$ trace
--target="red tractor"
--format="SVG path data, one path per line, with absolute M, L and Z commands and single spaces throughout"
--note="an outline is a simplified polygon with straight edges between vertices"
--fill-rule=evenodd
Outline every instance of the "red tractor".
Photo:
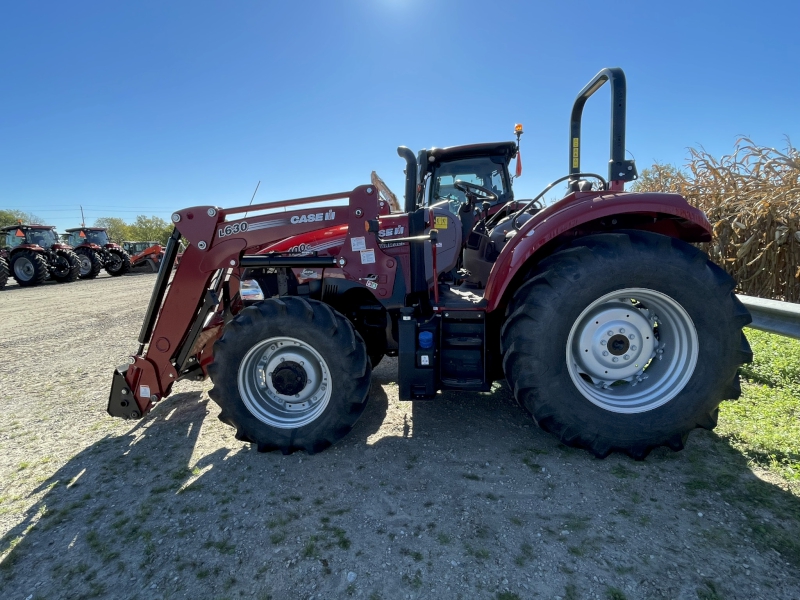
M 530 201 L 515 200 L 508 165 L 519 149 L 514 141 L 412 152 L 403 146 L 397 151 L 406 161 L 405 212 L 392 212 L 373 185 L 362 185 L 349 192 L 227 209 L 211 206 L 186 207 L 171 216 L 175 225 L 140 333 L 138 352 L 114 374 L 107 411 L 115 417 L 140 418 L 169 393 L 177 380 L 212 378 L 211 398 L 221 406 L 220 419 L 261 450 L 318 452 L 345 436 L 365 408 L 373 367 L 383 355 L 398 355 L 399 398 L 414 401 L 437 399 L 441 390 L 489 392 L 494 381 L 506 379 L 517 400 L 540 426 L 568 445 L 585 448 L 601 457 L 618 450 L 640 459 L 658 445 L 680 450 L 692 428 L 714 428 L 720 400 L 739 396 L 739 366 L 753 356 L 741 329 L 752 319 L 733 293 L 734 281 L 692 244 L 710 241 L 711 227 L 705 215 L 676 194 L 625 193 L 624 184 L 637 178 L 634 162 L 625 158 L 625 76 L 617 68 L 602 70 L 579 94 L 572 109 L 568 172 Z M 581 116 L 585 101 L 606 82 L 611 83 L 611 152 L 607 178 L 580 170 Z M 566 196 L 544 209 L 538 200 L 558 182 L 567 182 Z M 240 280 L 257 280 L 264 300 L 242 301 Z M 169 283 L 181 235 L 191 242 Z
M 80 279 L 94 279 L 99 273 L 103 267 L 110 276 L 118 276 L 128 273 L 131 268 L 130 256 L 122 247 L 115 243 L 110 242 L 106 229 L 98 227 L 80 227 L 66 230 L 69 235 L 69 243 L 74 247 L 80 261 Z
M 34 224 L 19 224 L 0 228 L 3 246 L 0 250 L 0 259 L 8 264 L 8 270 L 3 269 L 4 265 L 0 265 L 0 287 L 4 286 L 9 270 L 20 286 L 33 286 L 43 284 L 48 278 L 60 283 L 72 282 L 78 279 L 80 266 L 78 258 L 69 245 L 60 242 L 54 228 L 50 226 Z

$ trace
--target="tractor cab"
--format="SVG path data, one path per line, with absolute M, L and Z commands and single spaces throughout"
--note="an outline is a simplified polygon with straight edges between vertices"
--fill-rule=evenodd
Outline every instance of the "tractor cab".
M 510 223 L 509 214 L 519 208 L 514 196 L 509 165 L 512 159 L 518 156 L 521 126 L 517 126 L 517 141 L 498 142 L 425 150 L 418 152 L 417 206 L 439 212 L 447 210 L 460 225 L 460 253 L 456 269 L 444 276 L 447 280 L 463 281 L 472 287 L 484 288 L 492 267 L 511 231 L 515 232 Z M 523 222 L 532 216 L 532 211 L 520 217 Z
M 74 248 L 85 244 L 93 244 L 101 247 L 105 247 L 111 244 L 106 229 L 102 228 L 82 227 L 67 230 L 69 237 L 69 242 Z
M 517 144 L 511 141 L 507 142 L 479 144 L 446 148 L 435 148 L 420 151 L 418 158 L 420 182 L 424 187 L 424 205 L 428 206 L 439 205 L 446 202 L 453 214 L 460 214 L 471 201 L 469 196 L 475 196 L 455 184 L 458 181 L 482 188 L 490 194 L 482 194 L 489 198 L 489 209 L 492 214 L 502 206 L 514 199 L 508 167 L 510 160 L 517 155 Z
M 61 245 L 55 230 L 51 226 L 35 225 L 23 225 L 19 225 L 6 227 L 1 230 L 4 234 L 4 246 L 10 249 L 12 249 L 22 246 L 37 246 L 44 249 L 50 249 L 54 246 Z
M 149 248 L 155 246 L 160 245 L 159 242 L 153 241 L 123 241 L 122 244 L 123 248 L 129 255 L 133 256 L 143 252 Z

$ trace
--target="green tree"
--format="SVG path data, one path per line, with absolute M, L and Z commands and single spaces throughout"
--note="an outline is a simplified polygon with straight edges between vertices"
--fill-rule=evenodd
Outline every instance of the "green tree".
M 0 209 L 0 227 L 17 224 L 20 219 L 24 224 L 34 223 L 43 223 L 42 219 L 34 214 L 14 209 Z
M 144 215 L 139 215 L 130 227 L 132 238 L 139 241 L 157 241 L 163 245 L 166 243 L 173 230 L 172 225 L 163 219 L 156 216 L 148 217 Z
M 96 220 L 93 226 L 106 228 L 110 240 L 117 243 L 121 243 L 122 241 L 133 240 L 131 226 L 125 222 L 122 218 L 114 217 L 104 217 Z
M 677 167 L 671 164 L 660 163 L 656 162 L 650 167 L 643 170 L 637 180 L 630 186 L 630 190 L 634 192 L 665 192 L 682 194 L 688 181 L 686 174 Z

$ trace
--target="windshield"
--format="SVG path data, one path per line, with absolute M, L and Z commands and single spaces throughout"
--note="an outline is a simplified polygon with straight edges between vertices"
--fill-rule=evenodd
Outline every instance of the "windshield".
M 460 180 L 478 185 L 487 189 L 496 194 L 499 199 L 492 204 L 503 203 L 510 199 L 510 195 L 506 178 L 506 171 L 503 157 L 479 157 L 443 163 L 434 170 L 432 177 L 430 203 L 433 204 L 442 200 L 449 200 L 451 211 L 458 213 L 459 206 L 466 202 L 465 194 L 454 186 L 455 180 Z
M 26 241 L 30 244 L 37 244 L 42 247 L 48 248 L 57 243 L 58 241 L 55 231 L 47 229 L 29 229 L 26 233 Z
M 109 240 L 106 231 L 98 231 L 86 230 L 85 233 L 87 242 L 103 246 L 109 243 Z

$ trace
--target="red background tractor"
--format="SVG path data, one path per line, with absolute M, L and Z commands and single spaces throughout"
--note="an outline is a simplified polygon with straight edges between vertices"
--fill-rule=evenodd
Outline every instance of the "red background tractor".
M 69 235 L 69 242 L 74 247 L 80 261 L 80 279 L 94 279 L 103 267 L 110 276 L 119 276 L 129 272 L 131 268 L 130 256 L 120 245 L 110 242 L 106 229 L 98 227 L 80 227 L 66 230 Z
M 31 224 L 27 225 L 20 224 L 0 228 L 3 246 L 0 255 L 7 263 L 10 272 L 21 286 L 32 286 L 39 285 L 51 278 L 58 283 L 68 283 L 78 279 L 80 266 L 78 258 L 69 245 L 60 242 L 53 226 Z

